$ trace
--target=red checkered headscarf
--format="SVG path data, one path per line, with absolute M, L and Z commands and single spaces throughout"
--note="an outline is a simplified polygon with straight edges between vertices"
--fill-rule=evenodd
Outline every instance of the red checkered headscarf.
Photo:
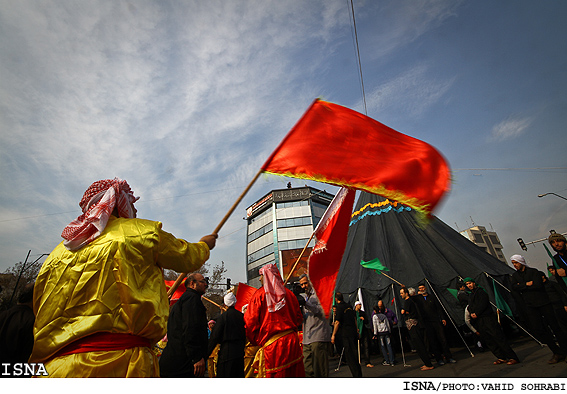
M 277 267 L 273 264 L 267 264 L 260 269 L 259 272 L 263 277 L 263 287 L 265 292 L 268 310 L 270 312 L 274 312 L 286 305 L 286 300 L 285 298 L 286 292 L 282 278 Z
M 127 182 L 118 178 L 96 181 L 86 190 L 79 204 L 84 213 L 65 227 L 61 235 L 65 239 L 64 244 L 67 249 L 73 251 L 77 250 L 86 245 L 98 237 L 102 232 L 106 226 L 107 222 L 115 207 L 117 208 L 120 217 L 129 218 L 134 218 L 136 215 L 132 204 L 140 198 L 135 197 Z

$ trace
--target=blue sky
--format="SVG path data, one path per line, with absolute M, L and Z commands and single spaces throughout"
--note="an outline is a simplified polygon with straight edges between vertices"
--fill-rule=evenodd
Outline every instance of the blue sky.
M 81 213 L 77 205 L 85 189 L 96 180 L 117 177 L 127 180 L 140 200 L 137 204 L 139 217 L 162 221 L 165 230 L 193 242 L 212 231 L 273 150 L 317 96 L 364 113 L 348 0 L 213 1 L 103 1 L 81 2 L 0 0 L 0 251 L 0 272 L 24 259 L 30 248 L 32 260 L 56 247 L 63 227 Z M 520 236 L 527 242 L 547 237 L 549 229 L 567 233 L 567 201 L 553 195 L 537 198 L 538 194 L 552 192 L 567 197 L 565 144 L 567 108 L 567 3 L 560 1 L 477 1 L 435 0 L 354 1 L 354 6 L 368 115 L 392 128 L 432 144 L 445 155 L 453 171 L 453 188 L 435 213 L 451 227 L 462 230 L 475 223 L 497 231 L 503 243 L 506 257 L 521 252 L 516 240 Z M 224 261 L 233 282 L 245 281 L 245 208 L 273 188 L 284 188 L 289 179 L 265 175 L 259 179 L 221 231 L 210 261 L 213 266 Z M 541 269 L 549 261 L 541 244 L 526 251 L 528 262 Z M 313 186 L 335 192 L 335 187 L 310 182 Z M 292 179 L 294 187 L 306 182 Z

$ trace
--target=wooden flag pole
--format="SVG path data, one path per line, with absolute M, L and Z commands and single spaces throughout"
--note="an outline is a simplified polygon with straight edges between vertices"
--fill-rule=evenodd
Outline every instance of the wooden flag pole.
M 261 168 L 232 206 L 227 213 L 222 219 L 215 229 L 212 234 L 217 234 L 223 226 L 247 193 L 258 178 L 261 174 L 263 170 Z M 181 273 L 176 280 L 167 293 L 169 300 L 177 288 L 181 283 L 188 273 Z
M 404 285 L 395 279 L 381 271 L 380 272 L 380 273 L 393 281 L 397 283 L 401 286 L 405 286 Z
M 237 206 L 241 201 L 250 189 L 255 182 L 259 177 L 263 171 L 261 168 L 258 172 L 243 192 L 238 198 L 218 225 L 213 232 L 213 234 L 215 234 L 219 232 L 222 227 L 234 211 Z
M 187 275 L 187 273 L 181 273 L 177 278 L 173 285 L 170 287 L 167 293 L 168 299 L 171 299 L 172 296 L 183 280 Z
M 228 309 L 224 306 L 222 306 L 208 298 L 204 296 L 201 296 L 201 298 L 211 303 L 219 308 L 224 311 L 225 311 Z
M 437 301 L 442 307 L 449 320 L 450 320 L 453 325 L 453 326 L 459 335 L 459 336 L 465 345 L 465 346 L 469 351 L 470 355 L 474 358 L 474 354 L 471 350 L 467 344 L 465 340 L 459 331 L 451 316 L 445 307 L 446 306 L 442 303 L 440 298 L 432 285 L 426 277 L 425 279 L 437 300 Z
M 299 256 L 291 270 L 288 274 L 284 282 L 284 285 L 288 281 L 295 270 L 300 260 L 312 239 L 313 239 L 315 232 L 313 232 L 310 237 L 305 246 L 301 252 Z

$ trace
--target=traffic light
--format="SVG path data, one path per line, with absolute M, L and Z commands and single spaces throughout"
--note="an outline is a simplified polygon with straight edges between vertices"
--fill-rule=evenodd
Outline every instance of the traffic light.
M 227 278 L 227 290 L 230 290 L 231 286 L 231 279 L 229 278 Z
M 524 242 L 522 238 L 518 238 L 517 240 L 521 248 L 526 251 L 527 249 L 527 247 Z

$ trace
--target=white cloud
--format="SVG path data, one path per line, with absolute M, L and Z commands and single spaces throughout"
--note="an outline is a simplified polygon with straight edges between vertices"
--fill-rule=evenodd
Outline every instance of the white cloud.
M 527 117 L 512 116 L 507 119 L 499 123 L 493 127 L 490 138 L 495 141 L 504 141 L 516 138 L 523 134 L 526 130 L 533 122 L 533 118 Z
M 380 112 L 385 111 L 398 112 L 406 116 L 418 117 L 425 113 L 428 109 L 439 101 L 449 90 L 457 78 L 436 78 L 431 76 L 428 67 L 423 64 L 418 64 L 410 69 L 395 76 L 395 77 L 372 90 L 367 96 L 367 106 L 369 110 Z
M 260 166 L 265 158 L 319 92 L 317 85 L 299 84 L 295 82 L 316 70 L 333 51 L 328 49 L 338 28 L 348 29 L 348 18 L 337 18 L 337 12 L 347 12 L 343 3 L 293 1 L 264 2 L 186 1 L 172 3 L 99 1 L 88 3 L 35 2 L 25 1 L 4 3 L 0 11 L 0 70 L 0 145 L 2 189 L 0 195 L 6 218 L 22 218 L 43 213 L 67 212 L 75 208 L 84 190 L 95 180 L 117 176 L 126 179 L 142 199 L 139 205 L 142 216 L 161 220 L 176 235 L 194 239 L 211 231 Z M 78 215 L 68 213 L 49 230 L 57 239 L 63 226 Z M 0 222 L 0 233 L 21 233 L 26 227 Z M 307 57 L 295 57 L 315 41 L 321 44 Z M 222 192 L 197 193 L 226 189 Z
M 457 15 L 457 10 L 464 0 L 424 0 L 420 1 L 410 0 L 401 0 L 393 2 L 369 2 L 366 7 L 359 12 L 355 11 L 355 17 L 363 27 L 365 23 L 371 25 L 371 20 L 366 20 L 365 17 L 374 18 L 377 13 L 381 15 L 380 24 L 372 25 L 376 32 L 370 36 L 363 37 L 367 46 L 373 50 L 365 53 L 365 55 L 375 59 L 387 59 L 389 55 L 421 37 L 428 32 L 436 28 L 448 19 Z

